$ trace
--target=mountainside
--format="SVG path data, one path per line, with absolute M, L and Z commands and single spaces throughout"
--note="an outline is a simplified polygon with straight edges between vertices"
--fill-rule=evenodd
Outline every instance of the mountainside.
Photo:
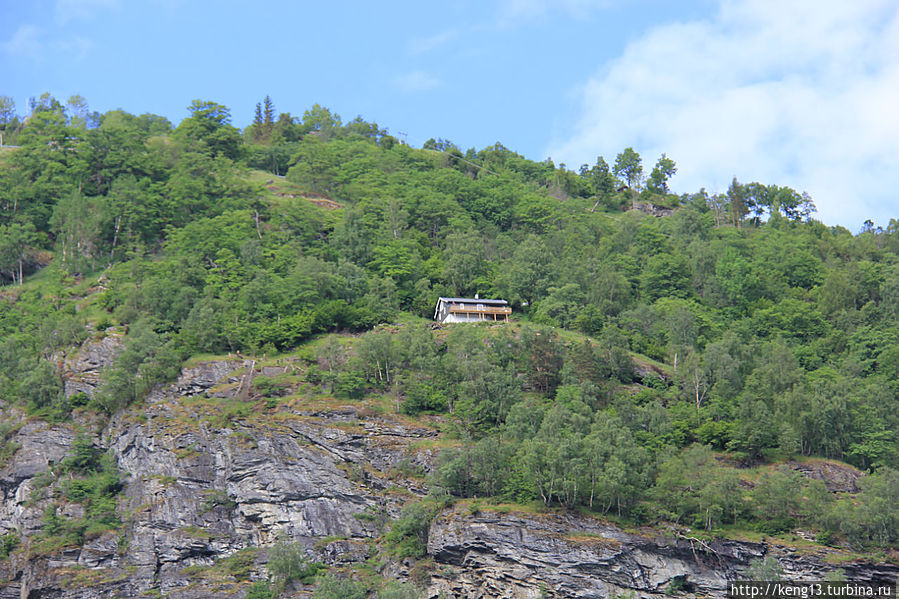
M 409 425 L 360 405 L 329 402 L 315 410 L 289 405 L 273 409 L 247 398 L 255 413 L 223 421 L 213 398 L 234 399 L 251 372 L 252 361 L 231 360 L 200 363 L 184 370 L 175 383 L 153 392 L 141 409 L 122 412 L 105 425 L 78 418 L 73 425 L 30 422 L 21 427 L 12 439 L 21 446 L 2 471 L 3 502 L 0 506 L 4 527 L 20 531 L 24 549 L 3 566 L 6 579 L 0 597 L 136 597 L 160 592 L 169 597 L 231 597 L 264 576 L 270 550 L 284 534 L 318 562 L 349 571 L 367 570 L 387 578 L 414 582 L 426 590 L 423 596 L 482 597 L 608 597 L 633 591 L 643 596 L 663 596 L 675 587 L 699 596 L 724 596 L 727 581 L 740 578 L 752 560 L 775 555 L 787 576 L 817 580 L 840 567 L 851 580 L 890 584 L 899 572 L 899 564 L 874 564 L 837 550 L 746 541 L 702 540 L 685 529 L 628 531 L 607 522 L 575 513 L 521 511 L 509 506 L 452 506 L 441 509 L 426 534 L 428 561 L 391 560 L 383 536 L 386 523 L 400 515 L 402 505 L 427 493 L 419 474 L 434 469 L 434 451 L 419 444 L 439 436 L 434 428 Z M 67 484 L 66 475 L 42 481 L 42 472 L 57 472 L 78 443 L 78 427 L 88 429 L 90 442 L 108 450 L 123 474 L 119 513 L 124 515 L 121 529 L 85 534 L 81 545 L 58 538 L 55 546 L 42 539 L 43 515 Z M 71 365 L 103 367 L 102 348 L 110 350 L 109 338 L 85 346 Z M 60 511 L 66 518 L 84 517 L 83 504 L 66 501 Z M 282 374 L 296 365 L 259 367 L 258 373 Z M 66 376 L 84 390 L 83 371 L 70 371 Z M 295 590 L 300 595 L 312 586 L 298 584 Z
M 884 581 L 896 571 L 899 528 L 899 220 L 853 233 L 815 221 L 812 197 L 783 186 L 734 180 L 725 193 L 671 193 L 675 161 L 663 154 L 651 169 L 632 148 L 577 170 L 528 159 L 501 145 L 463 151 L 443 138 L 412 149 L 375 123 L 341 118 L 316 104 L 299 118 L 270 109 L 244 132 L 232 127 L 227 107 L 198 99 L 178 127 L 159 115 L 78 112 L 45 94 L 5 138 L 19 145 L 0 154 L 0 455 L 4 500 L 0 510 L 0 561 L 8 597 L 104 596 L 397 597 L 720 595 L 729 579 L 809 576 Z M 506 300 L 512 322 L 440 325 L 432 320 L 438 297 L 476 297 Z

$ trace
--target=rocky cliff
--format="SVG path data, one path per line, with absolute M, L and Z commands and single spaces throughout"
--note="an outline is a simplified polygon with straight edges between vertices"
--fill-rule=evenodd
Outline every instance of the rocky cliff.
M 375 554 L 386 524 L 407 501 L 427 492 L 418 473 L 429 469 L 434 458 L 428 442 L 437 436 L 436 430 L 404 422 L 390 415 L 327 399 L 312 406 L 289 402 L 275 405 L 243 396 L 256 367 L 252 362 L 238 359 L 199 364 L 185 369 L 176 383 L 155 390 L 145 402 L 103 423 L 78 414 L 74 423 L 47 424 L 7 410 L 3 419 L 21 424 L 11 441 L 20 447 L 0 470 L 0 535 L 13 532 L 22 542 L 0 567 L 0 598 L 45 598 L 166 596 L 176 598 L 241 597 L 252 580 L 264 576 L 268 549 L 279 536 L 301 544 L 312 559 L 334 566 L 360 567 Z M 659 596 L 675 587 L 695 595 L 723 596 L 726 580 L 737 578 L 753 558 L 774 554 L 790 576 L 818 578 L 835 568 L 827 554 L 754 543 L 728 541 L 710 542 L 654 532 L 627 532 L 594 519 L 575 515 L 477 512 L 469 507 L 445 510 L 431 526 L 427 551 L 434 560 L 415 570 L 410 562 L 376 563 L 384 574 L 405 578 L 412 575 L 430 597 L 609 597 L 632 592 L 639 596 Z M 82 432 L 97 446 L 113 455 L 124 480 L 116 509 L 123 523 L 116 529 L 84 533 L 83 542 L 49 546 L 41 540 L 49 506 L 59 504 L 61 517 L 82 518 L 84 505 L 59 499 L 68 480 L 59 468 Z M 69 364 L 67 390 L 94 394 L 100 370 L 117 352 L 116 340 L 88 344 Z M 891 565 L 850 562 L 840 565 L 851 579 L 894 581 L 899 569 Z M 292 592 L 303 597 L 310 591 L 298 584 Z M 241 561 L 241 572 L 228 566 Z
M 841 554 L 833 550 L 799 551 L 785 546 L 725 540 L 708 542 L 673 531 L 670 535 L 652 531 L 631 532 L 582 516 L 487 512 L 474 515 L 456 509 L 441 515 L 431 527 L 429 550 L 437 563 L 447 565 L 433 577 L 432 586 L 454 597 L 538 598 L 551 597 L 601 598 L 617 596 L 661 597 L 676 589 L 691 595 L 720 597 L 726 595 L 727 581 L 740 579 L 751 560 L 772 556 L 782 565 L 786 580 L 819 580 L 838 567 L 830 563 Z M 848 561 L 840 565 L 849 580 L 894 585 L 899 571 L 899 566 Z

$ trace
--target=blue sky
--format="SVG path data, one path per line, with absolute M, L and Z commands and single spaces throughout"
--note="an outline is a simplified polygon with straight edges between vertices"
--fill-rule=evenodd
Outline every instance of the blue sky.
M 347 120 L 360 115 L 418 146 L 430 137 L 446 137 L 461 146 L 481 148 L 497 141 L 534 160 L 550 157 L 575 169 L 602 154 L 610 161 L 627 145 L 642 153 L 648 170 L 663 151 L 677 162 L 679 171 L 671 184 L 675 192 L 724 191 L 732 177 L 790 186 L 813 195 L 821 220 L 857 231 L 867 217 L 884 226 L 899 215 L 899 6 L 894 0 L 696 0 L 679 2 L 643 0 L 499 0 L 440 2 L 248 2 L 165 0 L 0 0 L 0 94 L 12 96 L 24 115 L 29 97 L 48 91 L 63 100 L 76 93 L 85 96 L 94 110 L 122 109 L 166 115 L 177 125 L 192 99 L 214 100 L 231 108 L 235 126 L 248 125 L 256 102 L 269 93 L 277 110 L 299 115 L 315 102 L 327 106 Z

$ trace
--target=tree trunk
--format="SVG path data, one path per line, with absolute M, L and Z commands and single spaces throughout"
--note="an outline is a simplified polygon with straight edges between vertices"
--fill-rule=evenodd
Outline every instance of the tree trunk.
M 595 472 L 591 472 L 591 489 L 590 493 L 589 506 L 592 511 L 594 499 L 595 485 Z
M 115 220 L 114 237 L 112 242 L 112 246 L 110 254 L 110 266 L 114 260 L 114 253 L 116 248 L 121 221 L 121 217 L 122 216 L 118 215 Z

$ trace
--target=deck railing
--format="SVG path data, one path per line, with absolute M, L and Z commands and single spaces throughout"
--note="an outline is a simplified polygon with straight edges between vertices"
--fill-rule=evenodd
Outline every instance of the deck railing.
M 512 311 L 511 307 L 500 307 L 488 306 L 478 307 L 474 305 L 449 305 L 449 313 L 473 313 L 496 314 L 511 314 Z

